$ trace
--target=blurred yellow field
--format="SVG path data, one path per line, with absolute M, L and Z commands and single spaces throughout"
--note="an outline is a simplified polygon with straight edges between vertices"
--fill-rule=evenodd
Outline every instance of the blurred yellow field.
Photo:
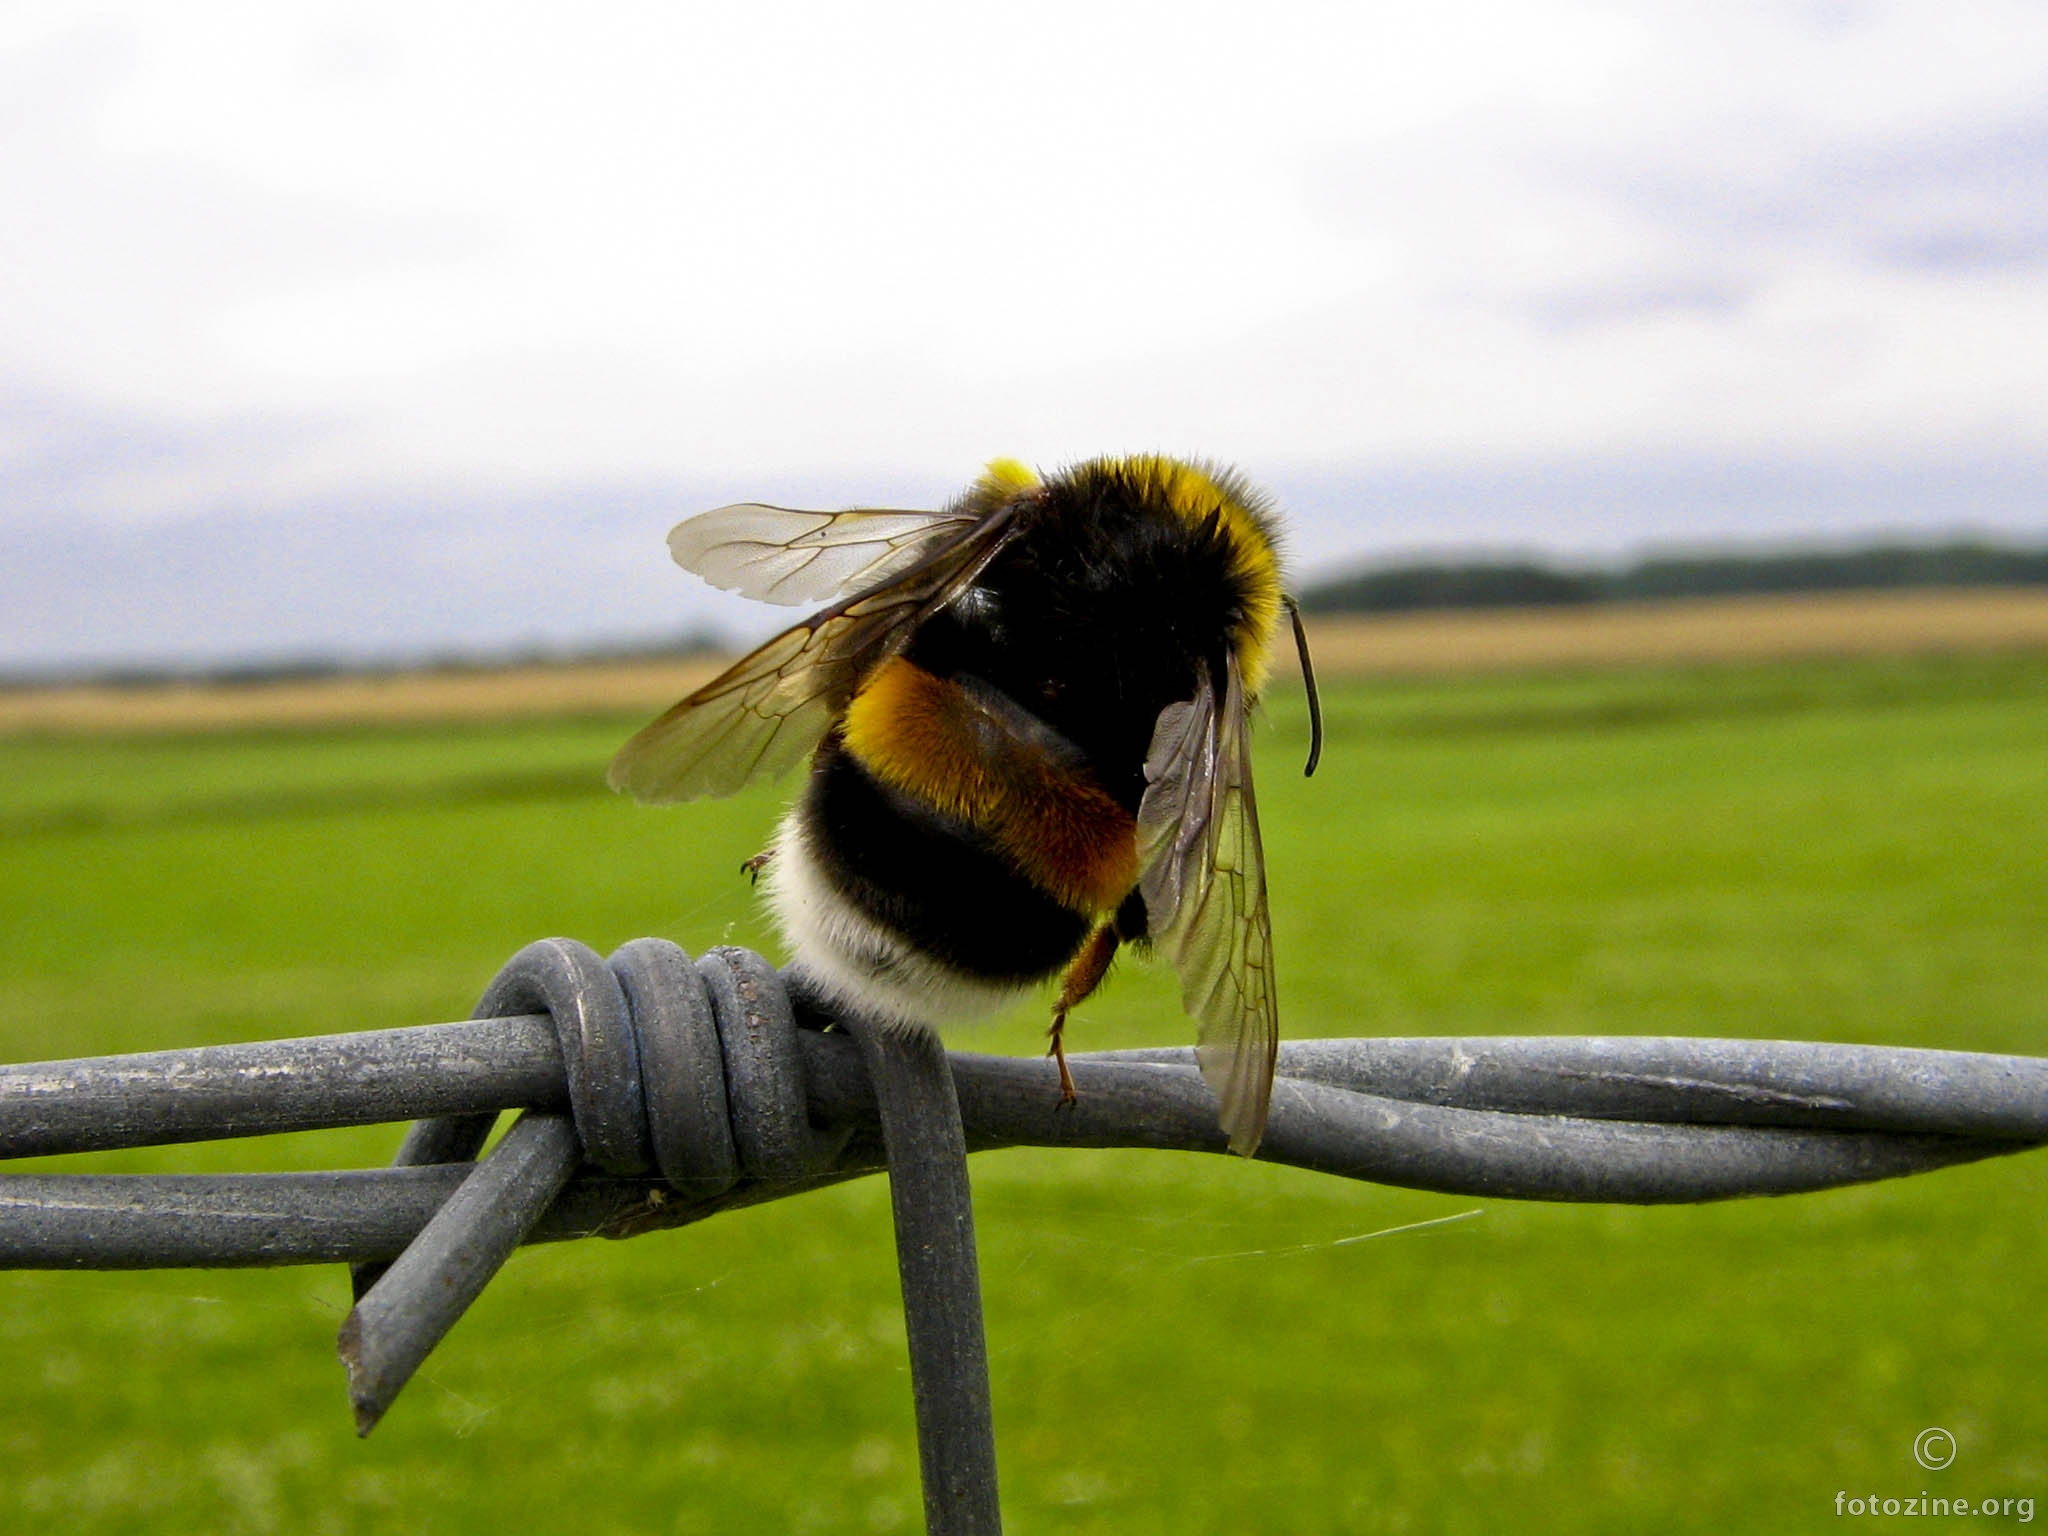
M 1814 657 L 2048 649 L 2048 588 L 2010 588 L 1741 597 L 1578 607 L 1313 617 L 1309 623 L 1317 669 L 1328 676 L 1413 676 Z M 716 674 L 716 659 L 688 658 L 304 678 L 261 682 L 29 687 L 0 691 L 0 732 L 145 732 L 407 721 L 470 720 L 580 713 L 657 711 Z M 1283 675 L 1294 668 L 1290 647 L 1276 660 Z
M 1675 664 L 1841 655 L 1894 655 L 2048 648 L 2048 588 L 1995 588 L 1728 597 L 1648 603 L 1366 616 L 1317 616 L 1309 622 L 1316 666 L 1332 675 L 1428 675 L 1646 664 Z
M 718 661 L 696 658 L 401 673 L 353 674 L 259 682 L 200 682 L 139 685 L 87 684 L 24 688 L 0 692 L 0 732 L 117 733 L 239 729 L 255 727 L 475 720 L 582 713 L 628 713 L 664 707 L 717 673 Z

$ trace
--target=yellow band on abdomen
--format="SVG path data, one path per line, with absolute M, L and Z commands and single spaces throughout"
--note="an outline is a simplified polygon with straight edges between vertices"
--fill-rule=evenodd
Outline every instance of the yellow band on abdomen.
M 1017 730 L 1000 709 L 901 657 L 893 657 L 875 670 L 846 710 L 842 730 L 845 749 L 877 780 L 982 831 L 1021 874 L 1069 908 L 1094 916 L 1110 914 L 1137 883 L 1135 821 L 1084 769 L 1065 764 Z

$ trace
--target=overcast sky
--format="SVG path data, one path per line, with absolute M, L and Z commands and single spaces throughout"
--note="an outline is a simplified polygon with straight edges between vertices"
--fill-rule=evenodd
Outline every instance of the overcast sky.
M 2035 3 L 1343 4 L 701 5 L 184 4 L 0 6 L 0 529 L 0 667 L 411 652 L 638 637 L 736 615 L 666 564 L 662 536 L 675 518 L 738 495 L 816 504 L 936 502 L 998 452 L 1051 466 L 1099 452 L 1154 448 L 1236 462 L 1295 512 L 1298 570 L 1433 548 L 1532 549 L 1592 557 L 1657 543 L 2048 529 L 2048 8 Z

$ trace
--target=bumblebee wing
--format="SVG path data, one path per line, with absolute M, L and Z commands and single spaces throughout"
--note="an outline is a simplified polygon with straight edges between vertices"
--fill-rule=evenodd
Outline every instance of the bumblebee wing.
M 746 502 L 719 508 L 679 523 L 667 538 L 675 562 L 720 588 L 762 601 L 791 606 L 820 601 L 881 585 L 915 565 L 933 547 L 974 527 L 977 517 L 955 513 L 863 508 L 829 514 Z
M 927 549 L 911 568 L 788 629 L 683 700 L 628 741 L 614 758 L 606 778 L 611 786 L 649 803 L 670 803 L 731 794 L 755 779 L 776 776 L 811 751 L 851 698 L 860 679 L 876 661 L 900 648 L 921 621 L 959 597 L 1017 528 L 1014 503 L 978 519 L 955 519 L 955 535 Z
M 1248 713 L 1236 659 L 1231 657 L 1221 707 L 1206 677 L 1192 700 L 1169 706 L 1159 717 L 1145 767 L 1148 784 L 1137 815 L 1141 890 L 1152 938 L 1173 964 L 1181 981 L 1184 1007 L 1198 1022 L 1197 1063 L 1218 1100 L 1231 1151 L 1249 1156 L 1256 1150 L 1266 1123 L 1277 1049 L 1278 1024 L 1271 952 L 1270 919 L 1250 762 Z

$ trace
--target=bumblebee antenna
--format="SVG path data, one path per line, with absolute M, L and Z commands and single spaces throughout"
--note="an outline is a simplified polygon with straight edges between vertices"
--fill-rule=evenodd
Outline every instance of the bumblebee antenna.
M 1304 625 L 1299 607 L 1290 595 L 1283 598 L 1292 622 L 1307 699 L 1311 733 L 1310 751 L 1304 768 L 1304 776 L 1312 776 L 1319 762 L 1323 740 L 1323 727 L 1319 696 Z

